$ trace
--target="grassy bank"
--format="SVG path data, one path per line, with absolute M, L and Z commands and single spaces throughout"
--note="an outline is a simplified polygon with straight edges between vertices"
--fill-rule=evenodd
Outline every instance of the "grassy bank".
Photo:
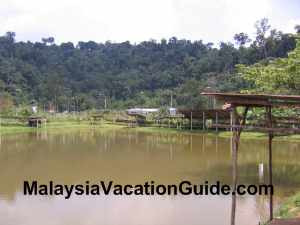
M 32 132 L 34 131 L 33 128 L 23 126 L 19 125 L 20 126 L 1 126 L 0 129 L 0 134 L 14 134 L 21 133 Z
M 46 127 L 44 125 L 40 128 L 31 127 L 24 125 L 2 125 L 0 128 L 0 134 L 4 134 L 4 135 L 24 133 L 36 132 L 37 130 L 41 131 L 46 130 L 58 132 L 65 131 L 80 129 L 88 129 L 92 128 L 101 129 L 108 129 L 106 130 L 113 129 L 123 128 L 126 126 L 119 124 L 102 123 L 101 125 L 93 126 L 87 121 L 75 122 L 77 121 L 57 121 L 55 122 L 47 123 Z
M 202 131 L 204 130 L 196 130 L 182 129 L 170 128 L 150 127 L 135 127 L 137 128 L 132 128 L 132 129 L 143 132 L 153 132 L 172 133 L 176 133 L 197 134 L 201 134 L 205 133 L 207 135 L 212 136 L 216 136 L 223 138 L 231 138 L 232 134 L 230 131 L 224 131 L 216 132 L 213 130 L 208 130 Z M 241 138 L 244 139 L 267 139 L 268 135 L 263 133 L 255 132 L 248 132 L 244 131 L 243 133 L 242 131 Z M 293 135 L 276 137 L 274 140 L 287 141 L 292 141 L 290 140 L 296 141 L 300 141 L 300 135 L 296 134 L 298 135 Z
M 281 206 L 276 214 L 276 217 L 283 218 L 291 218 L 300 217 L 300 193 L 297 193 L 297 194 L 290 198 L 283 204 Z
M 250 139 L 267 139 L 268 137 L 268 135 L 264 133 L 256 132 L 247 132 L 243 131 L 241 135 L 241 138 Z M 300 141 L 300 136 L 299 134 L 294 134 L 296 135 L 283 136 L 277 137 L 273 140 L 291 140 Z M 228 131 L 218 132 L 218 136 L 226 138 L 230 138 L 231 136 L 231 132 Z
M 216 132 L 213 130 L 206 130 L 204 131 L 200 129 L 196 130 L 170 128 L 166 127 L 138 127 L 128 128 L 127 124 L 121 123 L 114 123 L 106 121 L 101 123 L 101 122 L 96 125 L 91 125 L 90 121 L 86 120 L 66 120 L 60 119 L 54 120 L 52 119 L 47 125 L 40 128 L 29 127 L 25 125 L 17 124 L 8 124 L 0 126 L 0 134 L 13 134 L 29 132 L 34 132 L 38 129 L 39 130 L 51 130 L 58 129 L 56 130 L 68 129 L 66 130 L 75 129 L 86 129 L 90 128 L 101 129 L 115 129 L 124 128 L 141 132 L 154 132 L 176 134 L 176 133 L 187 134 L 204 134 L 211 136 L 216 136 L 223 138 L 231 138 L 231 132 L 225 131 Z M 242 132 L 241 137 L 243 139 L 267 139 L 268 137 L 266 134 L 257 132 Z M 274 140 L 287 141 L 300 141 L 300 135 L 291 135 L 287 136 L 276 137 Z

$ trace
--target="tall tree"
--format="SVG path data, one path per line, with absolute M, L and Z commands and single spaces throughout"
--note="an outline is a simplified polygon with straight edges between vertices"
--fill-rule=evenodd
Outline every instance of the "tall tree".
M 243 33 L 239 33 L 234 35 L 234 39 L 236 43 L 239 47 L 241 47 L 250 42 L 251 42 L 251 39 L 249 38 L 248 34 L 241 32 Z
M 268 53 L 266 47 L 266 36 L 268 31 L 270 30 L 271 26 L 270 24 L 269 26 L 269 20 L 267 18 L 263 18 L 255 23 L 256 33 L 256 37 L 255 44 L 256 44 L 261 48 L 263 49 L 263 53 L 265 58 L 269 57 L 268 56 Z

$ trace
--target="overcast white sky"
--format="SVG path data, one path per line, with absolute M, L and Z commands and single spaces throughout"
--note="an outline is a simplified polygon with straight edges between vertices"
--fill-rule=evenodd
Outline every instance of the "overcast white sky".
M 16 31 L 18 41 L 40 41 L 42 37 L 54 36 L 56 43 L 71 41 L 75 42 L 92 40 L 98 42 L 109 40 L 116 42 L 126 41 L 137 42 L 152 39 L 158 39 L 174 37 L 218 43 L 222 41 L 232 41 L 234 33 L 245 32 L 253 36 L 254 30 L 253 26 L 255 21 L 265 17 L 269 18 L 272 27 L 288 32 L 294 32 L 294 24 L 300 24 L 300 0 L 49 0 L 1 0 L 0 9 L 0 33 L 3 34 L 7 31 Z

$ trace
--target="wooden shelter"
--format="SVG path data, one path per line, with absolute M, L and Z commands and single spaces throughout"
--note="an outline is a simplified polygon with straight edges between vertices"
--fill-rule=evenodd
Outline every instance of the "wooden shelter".
M 183 118 L 189 119 L 191 124 L 191 127 L 193 127 L 193 119 L 196 119 L 202 121 L 202 128 L 203 130 L 206 129 L 206 121 L 209 120 L 215 121 L 215 123 L 223 122 L 221 123 L 224 124 L 229 125 L 230 123 L 230 112 L 229 110 L 217 109 L 204 109 L 200 110 L 186 109 L 180 109 L 177 111 L 185 117 Z M 218 131 L 218 127 L 216 127 L 216 131 Z
M 202 95 L 213 97 L 217 100 L 224 102 L 223 109 L 231 110 L 231 124 L 227 125 L 216 123 L 215 127 L 230 127 L 233 132 L 232 139 L 232 163 L 233 191 L 236 191 L 238 175 L 238 169 L 237 165 L 238 161 L 238 151 L 241 132 L 244 130 L 251 130 L 268 133 L 268 154 L 269 184 L 273 186 L 272 165 L 272 140 L 277 135 L 287 135 L 293 133 L 300 133 L 300 128 L 296 127 L 278 126 L 272 112 L 273 107 L 290 108 L 300 108 L 300 96 L 288 95 L 277 95 L 255 94 L 224 93 L 209 92 L 203 92 Z M 262 125 L 253 125 L 249 126 L 246 122 L 249 108 L 259 107 L 265 109 L 265 123 Z M 272 224 L 288 225 L 289 224 L 300 224 L 300 219 L 286 220 L 278 220 L 280 219 L 273 220 L 273 196 L 269 195 L 269 219 Z M 236 198 L 236 195 L 232 195 L 231 225 L 235 225 Z M 243 111 L 241 115 L 237 112 L 237 107 L 243 108 Z
M 28 120 L 28 126 L 33 127 L 42 127 L 43 124 L 46 124 L 46 119 L 42 117 L 36 116 L 30 116 L 32 117 L 28 117 L 27 122 Z
M 203 113 L 205 116 L 205 118 L 210 119 L 214 119 L 217 117 L 220 119 L 225 119 L 223 120 L 230 119 L 230 113 L 228 110 L 218 109 L 205 109 L 201 110 L 185 109 L 179 109 L 178 112 L 182 114 L 187 118 L 190 118 L 191 112 L 194 118 L 202 119 L 203 117 Z

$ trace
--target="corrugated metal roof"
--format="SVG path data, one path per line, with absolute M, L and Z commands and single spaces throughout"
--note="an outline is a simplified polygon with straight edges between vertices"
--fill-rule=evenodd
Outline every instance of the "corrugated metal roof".
M 227 103 L 240 106 L 291 106 L 295 106 L 300 107 L 300 96 L 296 95 L 280 95 L 258 94 L 251 94 L 233 93 L 229 93 L 209 92 L 203 92 L 200 94 L 208 96 L 212 96 Z

